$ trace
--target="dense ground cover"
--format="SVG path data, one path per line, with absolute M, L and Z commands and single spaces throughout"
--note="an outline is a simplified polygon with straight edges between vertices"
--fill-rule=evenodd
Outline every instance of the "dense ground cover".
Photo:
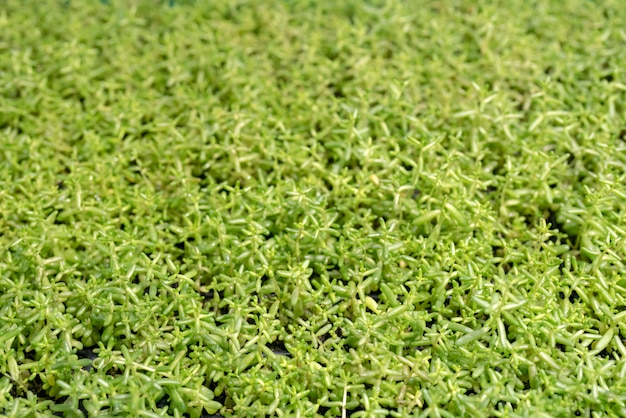
M 626 12 L 621 1 L 296 1 L 158 2 L 4 0 L 0 8 L 0 413 L 13 417 L 40 416 L 298 416 L 626 416 L 626 185 Z

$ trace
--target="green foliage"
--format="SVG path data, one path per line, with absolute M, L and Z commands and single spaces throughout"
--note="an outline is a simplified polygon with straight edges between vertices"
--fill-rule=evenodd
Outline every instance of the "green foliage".
M 72 1 L 4 0 L 0 12 L 0 411 L 9 417 L 160 416 L 381 416 L 486 417 L 626 415 L 626 144 L 625 9 L 619 1 L 395 1 Z

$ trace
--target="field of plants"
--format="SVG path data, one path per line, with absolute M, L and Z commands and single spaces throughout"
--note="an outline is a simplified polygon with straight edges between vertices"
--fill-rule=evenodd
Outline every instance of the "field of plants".
M 626 417 L 626 8 L 621 1 L 252 0 L 196 1 L 129 0 L 125 1 L 5 0 L 0 2 L 0 415 L 11 417 L 454 417 Z

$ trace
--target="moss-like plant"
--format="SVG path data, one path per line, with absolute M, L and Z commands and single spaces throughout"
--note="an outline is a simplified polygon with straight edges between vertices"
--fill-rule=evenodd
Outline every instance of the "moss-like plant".
M 620 1 L 277 1 L 116 1 L 4 0 L 0 9 L 0 414 L 10 417 L 163 416 L 487 417 L 626 416 L 626 75 L 626 10 Z

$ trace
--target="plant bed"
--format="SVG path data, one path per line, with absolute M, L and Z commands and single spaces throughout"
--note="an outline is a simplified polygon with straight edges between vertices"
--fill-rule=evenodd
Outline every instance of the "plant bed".
M 241 1 L 210 2 L 4 0 L 0 16 L 0 413 L 10 417 L 160 416 L 489 417 L 626 415 L 626 109 L 626 10 L 616 1 L 477 2 L 287 1 Z

